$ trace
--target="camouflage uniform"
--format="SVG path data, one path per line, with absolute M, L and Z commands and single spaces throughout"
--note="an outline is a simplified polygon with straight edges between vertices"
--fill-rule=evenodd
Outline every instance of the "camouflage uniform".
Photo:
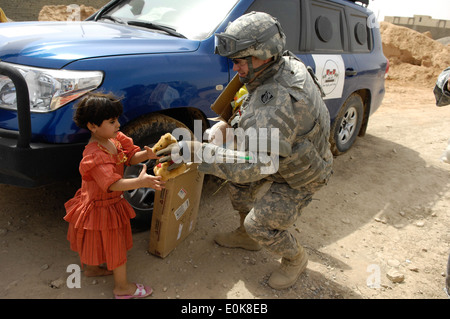
M 437 80 L 433 91 L 435 96 L 437 106 L 444 106 L 450 104 L 450 92 L 447 88 L 447 82 L 449 81 L 450 77 L 450 67 L 449 67 L 442 71 Z
M 278 255 L 288 258 L 293 258 L 298 253 L 298 246 L 296 238 L 287 229 L 292 226 L 298 218 L 303 208 L 307 206 L 312 200 L 312 195 L 324 184 L 319 182 L 312 183 L 300 190 L 293 189 L 285 183 L 276 183 L 265 179 L 260 181 L 247 184 L 242 184 L 228 183 L 228 188 L 233 208 L 240 212 L 249 212 L 244 222 L 244 226 L 248 234 L 255 240 L 268 250 Z M 260 198 L 256 199 L 258 189 L 269 187 L 263 194 L 259 194 Z
M 264 163 L 260 161 L 244 163 L 201 163 L 198 169 L 207 174 L 211 174 L 235 183 L 228 183 L 233 207 L 240 212 L 249 212 L 243 224 L 249 236 L 271 251 L 284 257 L 291 258 L 297 254 L 298 246 L 296 239 L 287 229 L 296 221 L 302 209 L 308 205 L 315 191 L 325 184 L 330 177 L 333 159 L 329 144 L 330 119 L 328 111 L 314 82 L 303 63 L 289 53 L 288 55 L 278 58 L 253 81 L 246 84 L 249 95 L 242 105 L 242 114 L 237 126 L 245 130 L 249 128 L 274 128 L 279 130 L 279 158 L 279 170 L 270 174 L 262 174 L 260 170 L 274 163 Z M 270 188 L 258 199 L 256 193 L 266 183 L 271 183 Z M 217 154 L 221 152 L 220 147 L 204 144 L 202 149 L 208 148 Z
M 450 79 L 450 67 L 449 67 L 442 71 L 437 80 L 434 89 L 434 93 L 436 102 L 436 106 L 444 106 L 450 104 L 450 92 L 448 89 L 448 82 Z M 448 295 L 450 298 L 450 253 L 447 260 L 446 279 L 446 286 L 445 288 Z M 445 151 L 441 158 L 447 159 L 446 153 Z M 450 139 L 449 141 L 449 147 L 450 145 Z

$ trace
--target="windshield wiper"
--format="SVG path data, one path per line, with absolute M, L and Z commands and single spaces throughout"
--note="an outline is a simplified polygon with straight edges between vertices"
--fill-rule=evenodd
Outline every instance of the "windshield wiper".
M 108 19 L 113 21 L 114 22 L 122 24 L 128 24 L 125 21 L 119 18 L 111 16 L 112 15 L 104 15 L 106 16 L 102 16 L 101 19 Z
M 179 33 L 174 29 L 169 27 L 158 24 L 153 23 L 149 22 L 137 21 L 130 20 L 132 21 L 127 21 L 127 24 L 130 25 L 138 26 L 152 29 L 159 30 L 163 31 L 173 36 L 181 38 L 186 38 L 185 36 Z

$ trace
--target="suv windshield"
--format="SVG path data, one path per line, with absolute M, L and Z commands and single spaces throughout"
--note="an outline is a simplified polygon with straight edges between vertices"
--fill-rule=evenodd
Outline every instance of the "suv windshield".
M 170 33 L 167 29 L 168 28 L 189 39 L 200 40 L 204 39 L 211 35 L 219 24 L 235 5 L 238 0 L 223 0 L 219 1 L 203 0 L 130 0 L 122 2 L 102 15 L 99 19 L 107 19 L 114 22 L 140 26 L 163 31 Z

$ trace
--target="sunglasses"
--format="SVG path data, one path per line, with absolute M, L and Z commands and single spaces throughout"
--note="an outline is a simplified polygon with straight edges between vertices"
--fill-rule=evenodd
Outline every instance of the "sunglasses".
M 234 63 L 232 64 L 238 65 L 242 65 L 248 61 L 246 59 L 251 56 L 244 56 L 246 57 L 235 58 L 230 60 Z

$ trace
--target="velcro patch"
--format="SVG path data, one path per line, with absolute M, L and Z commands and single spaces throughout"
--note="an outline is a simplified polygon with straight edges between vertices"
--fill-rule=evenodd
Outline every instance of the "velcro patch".
M 274 96 L 270 91 L 266 90 L 261 96 L 260 99 L 263 104 L 266 104 L 274 98 Z

